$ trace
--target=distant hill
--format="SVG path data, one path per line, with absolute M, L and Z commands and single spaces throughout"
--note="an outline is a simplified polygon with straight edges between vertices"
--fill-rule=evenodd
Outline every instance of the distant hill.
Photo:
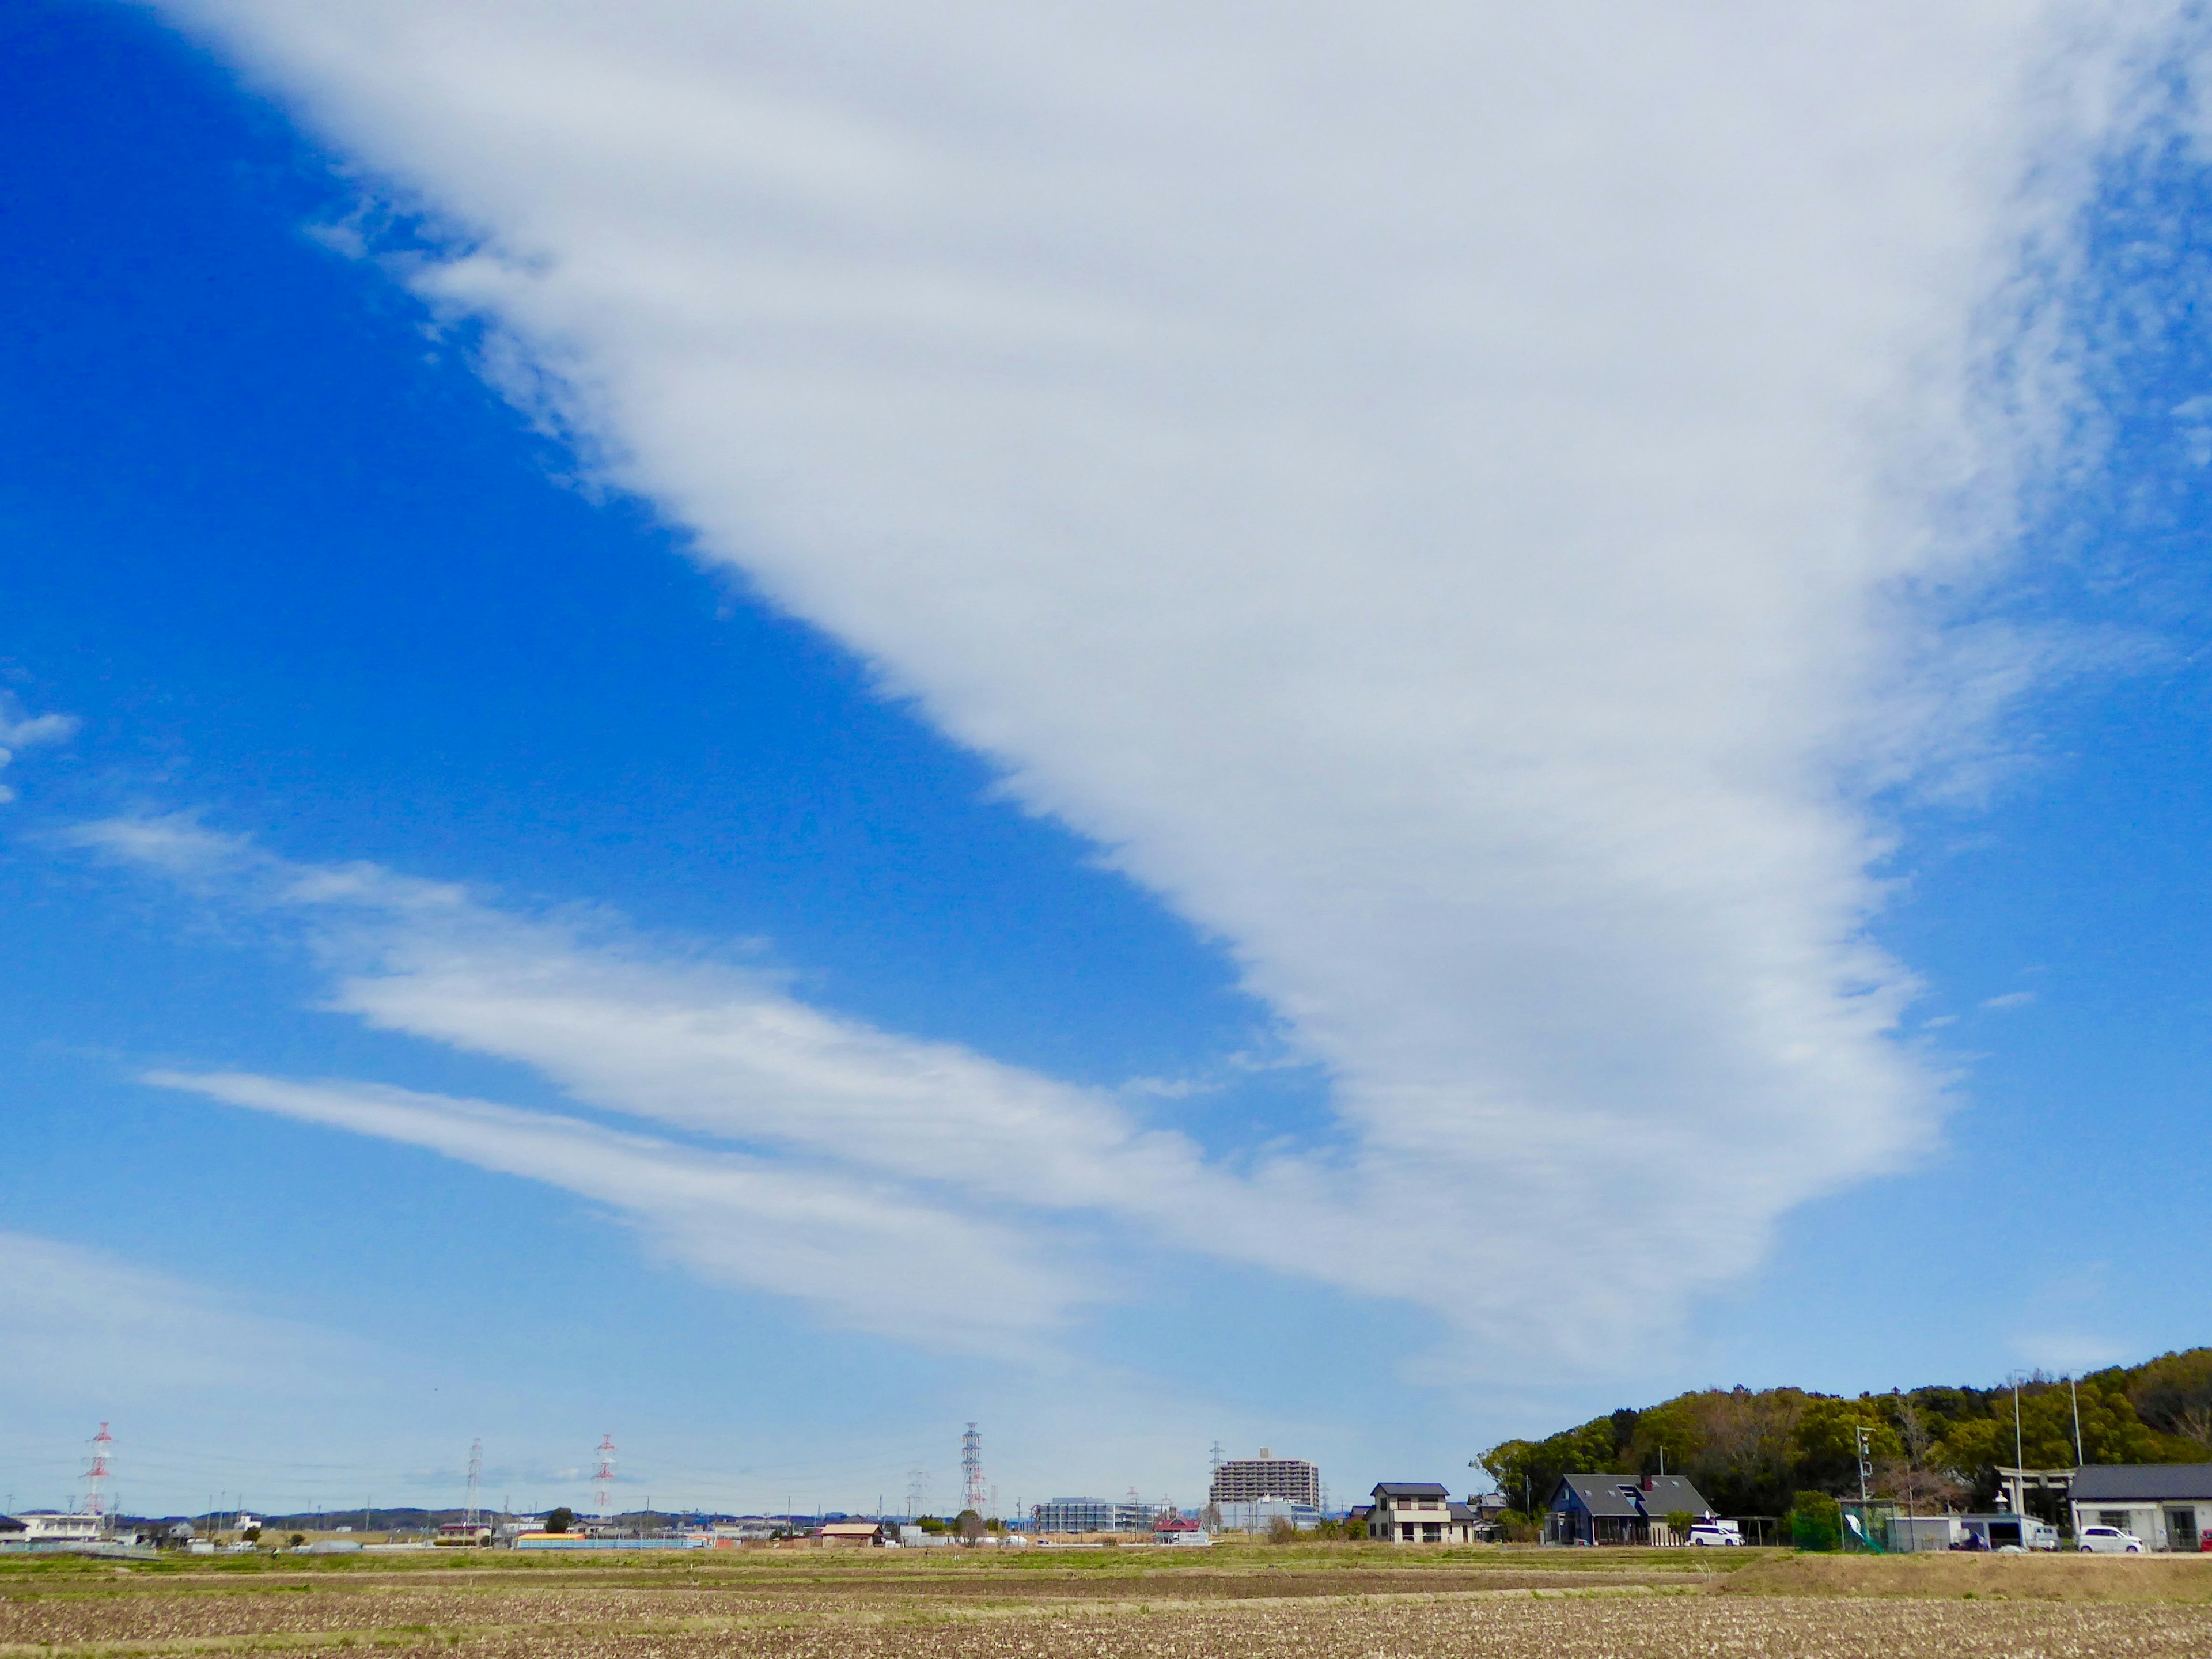
M 1855 1431 L 1862 1424 L 1874 1430 L 1875 1484 L 1881 1496 L 1985 1507 L 1994 1500 L 1996 1466 L 2014 1463 L 2013 1390 L 2002 1385 L 1986 1389 L 1940 1386 L 1848 1399 L 1792 1388 L 1695 1391 L 1641 1410 L 1625 1408 L 1539 1441 L 1508 1440 L 1479 1460 L 1511 1503 L 1543 1508 L 1562 1473 L 1658 1473 L 1686 1474 L 1718 1512 L 1728 1515 L 1784 1515 L 1801 1489 L 1855 1495 L 1858 1490 Z M 2095 1463 L 2212 1462 L 2212 1348 L 2199 1347 L 2082 1376 L 2075 1386 L 2039 1375 L 2020 1385 L 2020 1453 L 2030 1468 L 2075 1465 L 2075 1394 L 2082 1462 Z

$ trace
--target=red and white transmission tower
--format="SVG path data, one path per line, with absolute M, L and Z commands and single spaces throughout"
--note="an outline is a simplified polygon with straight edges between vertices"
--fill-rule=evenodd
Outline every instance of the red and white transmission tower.
M 87 1489 L 86 1512 L 93 1516 L 105 1517 L 106 1512 L 106 1484 L 112 1474 L 109 1460 L 113 1443 L 107 1422 L 102 1421 L 97 1434 L 92 1438 L 90 1463 L 85 1477 Z
M 598 1514 L 602 1519 L 611 1516 L 611 1487 L 615 1479 L 615 1462 L 617 1449 L 610 1432 L 605 1436 L 597 1450 L 598 1464 L 593 1478 L 598 1489 Z
M 962 1438 L 962 1464 L 963 1487 L 963 1510 L 975 1510 L 979 1516 L 982 1515 L 988 1497 L 981 1456 L 981 1437 L 975 1422 L 968 1423 Z

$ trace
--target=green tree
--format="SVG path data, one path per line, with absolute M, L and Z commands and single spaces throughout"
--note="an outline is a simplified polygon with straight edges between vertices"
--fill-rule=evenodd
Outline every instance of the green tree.
M 1633 1473 L 1626 1462 L 1629 1449 L 1620 1441 L 1614 1417 L 1607 1415 L 1535 1443 L 1522 1439 L 1507 1441 L 1481 1455 L 1477 1461 L 1509 1499 L 1520 1501 L 1527 1510 L 1540 1511 L 1547 1507 L 1561 1476 L 1568 1473 Z
M 1840 1507 L 1833 1497 L 1818 1491 L 1802 1491 L 1796 1494 L 1789 1516 L 1792 1542 L 1800 1550 L 1833 1551 L 1841 1547 L 1842 1524 Z
M 1639 1413 L 1630 1457 L 1637 1473 L 1688 1474 L 1700 1463 L 1706 1449 L 1704 1416 L 1698 1395 L 1686 1395 Z
M 2165 1355 L 2139 1369 L 2128 1390 L 2130 1401 L 2142 1421 L 2155 1431 L 2186 1441 L 2197 1454 L 2212 1453 L 2212 1348 L 2198 1348 Z
M 575 1518 L 573 1510 L 567 1506 L 560 1506 L 552 1510 L 546 1518 L 545 1531 L 553 1534 L 566 1534 L 574 1528 Z
M 1790 1435 L 1796 1478 L 1802 1483 L 1837 1492 L 1856 1493 L 1860 1430 L 1868 1431 L 1873 1456 L 1894 1460 L 1902 1449 L 1896 1431 L 1881 1403 L 1864 1399 L 1855 1401 L 1815 1397 L 1806 1401 Z

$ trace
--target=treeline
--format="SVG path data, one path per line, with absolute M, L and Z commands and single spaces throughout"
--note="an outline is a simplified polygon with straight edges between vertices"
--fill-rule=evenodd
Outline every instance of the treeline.
M 1871 1430 L 1875 1495 L 1917 1504 L 1987 1508 L 1995 1499 L 1997 1467 L 2015 1462 L 2014 1395 L 2009 1384 L 1987 1389 L 1936 1387 L 1842 1399 L 1790 1388 L 1696 1391 L 1642 1410 L 1622 1409 L 1541 1440 L 1511 1439 L 1482 1455 L 1481 1463 L 1516 1510 L 1541 1511 L 1563 1473 L 1675 1474 L 1687 1475 L 1721 1515 L 1784 1515 L 1802 1492 L 1857 1495 L 1857 1429 Z M 2212 1462 L 2212 1348 L 2200 1347 L 2067 1382 L 2037 1375 L 2019 1386 L 2019 1454 L 2031 1468 L 2075 1465 L 2077 1409 L 2081 1461 L 2094 1464 Z

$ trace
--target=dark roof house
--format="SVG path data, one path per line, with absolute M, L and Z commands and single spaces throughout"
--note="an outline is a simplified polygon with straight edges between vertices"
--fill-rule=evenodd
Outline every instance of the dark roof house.
M 1651 1543 L 1656 1525 L 1663 1534 L 1666 1516 L 1684 1511 L 1694 1516 L 1711 1514 L 1710 1505 L 1690 1481 L 1678 1475 L 1632 1477 L 1615 1474 L 1564 1474 L 1553 1494 L 1545 1521 L 1544 1541 L 1561 1544 Z
M 2174 1464 L 2171 1465 L 2095 1465 L 2081 1468 L 2072 1480 L 2070 1497 L 2075 1503 L 2175 1502 L 2212 1502 L 2212 1464 Z
M 2069 1495 L 2072 1518 L 2077 1536 L 2086 1526 L 2117 1527 L 2136 1535 L 2151 1550 L 2200 1553 L 2212 1539 L 2212 1464 L 2109 1465 L 2083 1467 L 2073 1474 Z

